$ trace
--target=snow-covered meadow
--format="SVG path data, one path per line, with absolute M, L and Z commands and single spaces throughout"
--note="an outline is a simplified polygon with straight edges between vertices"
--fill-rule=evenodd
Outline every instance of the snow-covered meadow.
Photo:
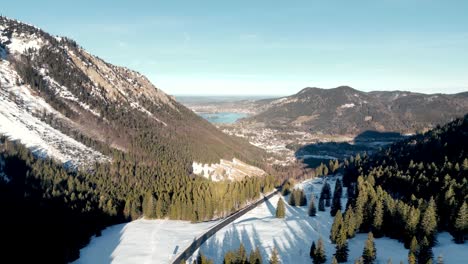
M 229 250 L 236 250 L 242 242 L 248 252 L 258 245 L 264 260 L 268 260 L 274 246 L 278 249 L 282 263 L 298 264 L 311 262 L 309 254 L 311 243 L 323 237 L 324 243 L 329 264 L 335 251 L 334 245 L 330 243 L 329 236 L 333 220 L 329 212 L 330 208 L 326 208 L 325 212 L 318 211 L 316 217 L 309 217 L 307 213 L 307 206 L 301 207 L 291 207 L 286 202 L 286 219 L 275 219 L 276 204 L 281 195 L 278 194 L 255 208 L 219 231 L 199 248 L 207 257 L 213 259 L 217 263 L 222 263 L 225 252 Z M 126 224 L 116 225 L 104 230 L 101 237 L 93 238 L 90 244 L 81 251 L 81 258 L 75 263 L 79 264 L 98 263 L 171 263 L 172 259 L 193 241 L 193 239 L 217 223 L 213 222 L 194 224 L 182 221 L 156 220 L 139 220 Z M 447 233 L 441 233 L 438 237 L 438 245 L 433 249 L 435 258 L 442 254 L 445 263 L 452 264 L 465 263 L 468 258 L 468 246 L 455 244 L 451 241 L 452 237 Z M 399 241 L 386 238 L 375 239 L 377 250 L 377 263 L 387 263 L 389 258 L 394 263 L 407 263 L 407 256 L 408 252 Z M 360 257 L 368 234 L 357 234 L 355 238 L 349 240 L 349 263 Z M 308 201 L 313 194 L 318 198 L 323 185 L 321 179 L 312 179 L 296 185 L 295 188 L 304 188 Z M 331 178 L 329 182 L 333 191 L 335 183 L 335 179 Z M 346 198 L 342 198 L 342 207 L 346 205 Z M 198 251 L 191 258 L 197 257 Z M 285 201 L 289 200 L 286 195 Z
M 147 220 L 141 219 L 125 224 L 121 224 L 109 227 L 103 231 L 101 237 L 93 237 L 89 245 L 84 248 L 80 251 L 80 257 L 74 264 L 89 264 L 110 263 L 127 264 L 138 263 L 144 264 L 155 263 L 171 263 L 175 256 L 187 247 L 193 241 L 195 237 L 202 234 L 211 227 L 218 223 L 217 221 L 199 223 L 195 224 L 185 221 L 161 220 Z

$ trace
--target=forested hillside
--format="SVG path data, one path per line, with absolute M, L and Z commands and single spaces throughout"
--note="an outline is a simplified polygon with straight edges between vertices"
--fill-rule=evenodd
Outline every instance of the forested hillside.
M 21 122 L 30 130 L 33 122 L 49 126 L 85 145 L 111 157 L 115 148 L 126 154 L 125 161 L 142 162 L 153 165 L 158 168 L 174 167 L 179 171 L 190 172 L 193 161 L 208 163 L 217 163 L 222 158 L 231 160 L 235 157 L 251 164 L 259 165 L 263 162 L 265 155 L 263 151 L 238 138 L 228 136 L 157 88 L 144 76 L 137 72 L 110 64 L 97 57 L 90 54 L 74 41 L 64 37 L 53 36 L 38 28 L 4 17 L 0 17 L 0 68 L 2 75 L 0 79 L 0 102 L 9 103 L 8 107 L 18 108 L 20 115 L 29 114 L 17 121 L 11 112 L 0 113 L 15 125 Z M 0 125 L 0 130 L 20 140 L 24 139 L 15 137 L 15 131 Z M 55 142 L 49 142 L 43 138 L 51 146 Z
M 437 242 L 436 233 L 443 230 L 450 231 L 456 243 L 464 243 L 468 235 L 468 115 L 444 126 L 436 128 L 424 134 L 420 134 L 394 144 L 372 156 L 359 155 L 345 162 L 344 185 L 348 187 L 348 203 L 344 218 L 344 224 L 337 224 L 338 228 L 332 231 L 331 237 L 343 241 L 354 236 L 355 232 L 372 232 L 375 237 L 386 236 L 400 240 L 410 249 L 409 258 L 410 263 L 426 263 L 433 257 L 431 249 Z
M 241 181 L 231 182 L 213 182 L 201 177 L 189 177 L 185 174 L 179 174 L 157 175 L 156 170 L 151 166 L 135 164 L 131 166 L 124 166 L 125 162 L 121 162 L 122 157 L 115 156 L 113 164 L 97 164 L 95 168 L 85 171 L 67 171 L 60 165 L 49 159 L 38 159 L 25 146 L 0 137 L 0 209 L 3 213 L 1 220 L 2 226 L 7 227 L 1 238 L 6 246 L 3 256 L 7 259 L 13 258 L 19 263 L 45 261 L 49 263 L 62 263 L 78 258 L 78 249 L 85 245 L 93 234 L 99 234 L 101 229 L 109 225 L 141 217 L 179 219 L 198 221 L 224 216 L 244 206 L 246 202 L 258 198 L 261 191 L 267 192 L 276 185 L 272 176 L 247 178 Z M 27 248 L 29 254 L 17 254 Z

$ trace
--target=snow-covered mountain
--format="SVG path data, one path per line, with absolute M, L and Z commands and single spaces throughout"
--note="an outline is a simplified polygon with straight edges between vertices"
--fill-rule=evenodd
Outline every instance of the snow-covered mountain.
M 183 159 L 189 171 L 193 160 L 206 163 L 217 162 L 222 158 L 230 158 L 237 157 L 245 160 L 259 156 L 260 150 L 238 140 L 225 135 L 156 87 L 142 74 L 123 67 L 112 65 L 89 53 L 72 40 L 62 37 L 53 36 L 36 27 L 4 17 L 0 17 L 0 133 L 21 141 L 40 155 L 46 155 L 71 165 L 77 165 L 110 160 L 111 149 L 134 153 L 145 159 L 155 160 L 155 156 L 174 155 L 187 155 Z M 159 146 L 152 149 L 148 148 L 149 143 Z

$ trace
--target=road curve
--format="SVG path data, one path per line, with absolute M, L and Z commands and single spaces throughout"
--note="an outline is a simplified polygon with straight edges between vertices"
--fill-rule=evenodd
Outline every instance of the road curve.
M 231 215 L 222 220 L 222 221 L 211 228 L 204 233 L 199 236 L 186 248 L 180 253 L 177 256 L 172 262 L 174 264 L 181 264 L 182 260 L 186 260 L 205 242 L 212 236 L 217 232 L 224 227 L 228 225 L 254 208 L 272 197 L 280 191 L 276 188 L 275 190 L 263 197 L 263 199 L 260 199 Z

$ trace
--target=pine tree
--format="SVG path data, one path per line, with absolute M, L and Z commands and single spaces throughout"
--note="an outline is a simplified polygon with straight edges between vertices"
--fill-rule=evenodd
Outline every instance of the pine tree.
M 249 264 L 262 264 L 262 259 L 259 247 L 257 246 L 255 250 L 250 253 L 249 262 Z
M 317 246 L 313 254 L 313 263 L 316 264 L 322 264 L 326 262 L 326 255 L 323 241 L 321 237 L 320 237 L 317 243 Z
M 465 158 L 462 165 L 463 170 L 466 171 L 468 170 L 468 158 Z
M 277 205 L 276 212 L 276 218 L 285 218 L 285 206 L 284 202 L 282 198 L 279 198 Z
M 324 198 L 319 198 L 319 203 L 318 207 L 319 211 L 325 211 L 325 207 Z
M 423 236 L 427 237 L 429 242 L 431 246 L 434 245 L 435 235 L 437 231 L 437 225 L 436 206 L 434 201 L 432 197 L 426 209 L 421 220 L 421 222 L 420 227 L 421 225 L 422 236 Z
M 340 210 L 342 210 L 341 204 L 342 188 L 341 180 L 339 179 L 337 179 L 335 184 L 335 188 L 333 196 L 333 199 L 330 212 L 331 216 L 335 216 L 337 211 Z
M 357 229 L 355 221 L 354 211 L 351 205 L 349 205 L 345 213 L 344 218 L 344 225 L 347 230 L 347 237 L 350 238 L 354 237 Z
M 455 242 L 458 243 L 464 243 L 465 241 L 465 237 L 468 232 L 468 207 L 466 202 L 464 202 L 460 208 L 456 217 L 454 227 L 454 234 Z
M 316 216 L 316 214 L 317 210 L 316 210 L 314 194 L 312 194 L 310 200 L 308 212 L 309 216 Z
M 247 263 L 247 253 L 245 248 L 242 242 L 241 242 L 238 250 L 236 255 L 236 263 L 243 264 Z
M 224 257 L 223 264 L 232 264 L 236 262 L 236 255 L 233 251 L 229 251 L 225 253 Z
M 336 242 L 336 250 L 335 255 L 334 255 L 339 263 L 346 262 L 348 257 L 348 245 L 346 235 L 346 229 L 341 225 L 338 236 L 337 235 Z
M 296 201 L 296 190 L 294 189 L 290 194 L 288 202 L 288 204 L 292 206 L 296 206 L 296 202 L 298 205 L 299 201 Z
M 301 188 L 300 193 L 300 204 L 298 205 L 302 206 L 306 206 L 307 204 L 307 199 L 303 190 Z
M 269 262 L 271 264 L 278 264 L 280 263 L 279 259 L 279 255 L 277 250 L 276 247 L 275 247 L 272 252 L 271 255 Z
M 420 211 L 419 209 L 414 207 L 415 206 L 411 206 L 407 215 L 407 219 L 403 222 L 405 222 L 405 236 L 404 238 L 405 246 L 408 246 L 408 242 L 409 243 L 411 238 L 416 235 L 417 232 L 417 228 L 420 221 Z
M 313 241 L 311 247 L 310 252 L 310 256 L 314 261 L 315 259 L 316 246 L 315 241 Z
M 378 199 L 375 207 L 372 224 L 372 229 L 373 231 L 376 235 L 376 237 L 381 237 L 382 235 L 382 229 L 384 213 L 383 208 L 383 203 L 381 199 Z
M 155 218 L 156 217 L 154 201 L 154 198 L 151 192 L 148 191 L 145 195 L 143 201 L 143 213 L 146 218 L 151 219 Z
M 417 263 L 428 263 L 428 262 L 432 263 L 433 255 L 432 248 L 430 244 L 430 243 L 426 237 L 423 237 L 420 247 L 418 256 L 417 257 Z
M 416 238 L 417 237 L 413 237 L 411 242 L 410 244 L 408 256 L 408 263 L 411 264 L 416 264 L 417 258 L 417 256 L 419 252 L 419 247 L 418 242 Z
M 334 219 L 330 233 L 330 238 L 332 243 L 336 243 L 337 239 L 340 235 L 340 231 L 342 230 L 343 222 L 343 218 L 341 212 L 342 211 L 338 211 Z M 347 235 L 347 232 L 346 233 Z
M 127 198 L 125 202 L 124 211 L 123 211 L 125 219 L 130 220 L 131 218 L 131 203 L 130 199 Z
M 376 250 L 375 246 L 374 239 L 372 232 L 368 232 L 368 237 L 364 248 L 362 258 L 363 256 L 364 264 L 372 264 L 375 262 L 376 258 Z

